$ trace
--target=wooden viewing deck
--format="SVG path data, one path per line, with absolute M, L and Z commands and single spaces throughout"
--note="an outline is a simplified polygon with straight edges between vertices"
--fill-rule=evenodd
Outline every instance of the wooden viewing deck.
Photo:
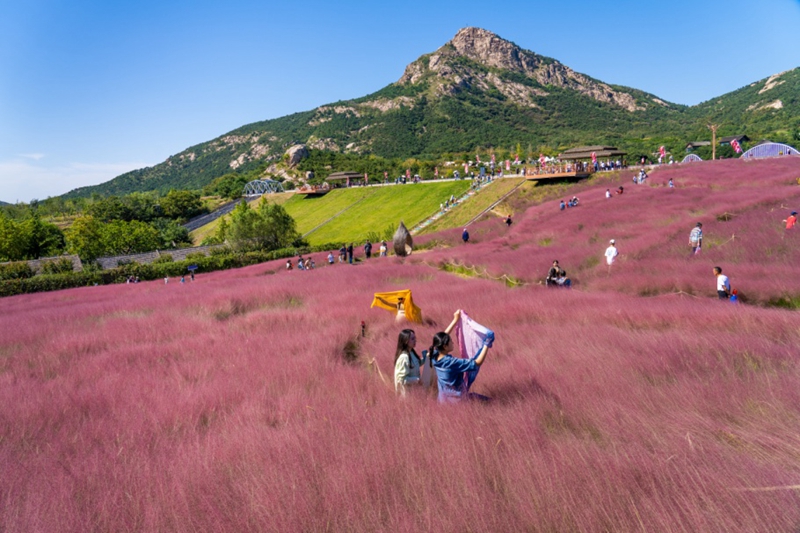
M 559 172 L 535 174 L 526 174 L 525 178 L 530 181 L 536 181 L 558 179 L 584 179 L 591 176 L 592 172 L 586 170 L 582 171 L 572 171 L 568 172 L 564 171 Z
M 334 189 L 327 187 L 304 187 L 294 190 L 295 194 L 299 194 L 307 196 L 321 196 L 326 194 Z

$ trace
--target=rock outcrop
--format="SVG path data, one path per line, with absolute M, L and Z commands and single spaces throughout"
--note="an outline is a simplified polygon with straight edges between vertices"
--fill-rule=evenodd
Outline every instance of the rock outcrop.
M 298 145 L 291 146 L 286 152 L 288 159 L 287 163 L 290 168 L 295 168 L 301 161 L 309 156 L 308 150 L 306 146 L 302 144 L 296 144 Z

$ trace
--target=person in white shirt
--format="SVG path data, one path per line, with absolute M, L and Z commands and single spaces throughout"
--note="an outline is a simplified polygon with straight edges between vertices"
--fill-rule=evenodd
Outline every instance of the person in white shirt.
M 407 387 L 421 385 L 421 377 L 420 370 L 425 361 L 425 357 L 421 357 L 415 352 L 416 340 L 415 332 L 410 329 L 404 329 L 399 333 L 395 361 L 394 382 L 396 391 L 400 396 L 405 396 Z
M 618 255 L 618 251 L 615 245 L 615 240 L 611 238 L 609 247 L 606 249 L 605 254 L 606 261 L 608 266 L 610 266 L 614 263 L 615 259 Z
M 605 196 L 607 199 L 612 197 L 612 196 L 609 189 L 607 189 L 605 195 Z
M 690 246 L 692 246 L 692 250 L 693 254 L 697 254 L 701 250 L 703 237 L 702 227 L 702 223 L 698 222 L 695 227 L 691 230 L 689 238 L 690 240 Z
M 716 265 L 713 269 L 717 282 L 717 290 L 718 296 L 720 300 L 727 300 L 730 296 L 731 292 L 731 288 L 730 284 L 729 279 L 726 275 L 722 274 L 722 268 Z

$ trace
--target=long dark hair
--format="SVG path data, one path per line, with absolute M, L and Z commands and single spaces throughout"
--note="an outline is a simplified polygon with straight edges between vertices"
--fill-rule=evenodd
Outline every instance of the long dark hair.
M 434 335 L 431 347 L 429 349 L 429 356 L 432 360 L 436 358 L 441 350 L 451 342 L 451 338 L 449 334 L 444 332 L 439 332 Z
M 409 348 L 409 342 L 411 338 L 416 333 L 411 329 L 405 329 L 400 332 L 398 338 L 397 347 L 394 359 L 395 366 L 400 354 L 406 351 L 409 355 L 409 367 L 411 367 L 411 358 L 412 356 L 416 358 L 421 367 L 421 358 L 417 355 L 415 351 Z

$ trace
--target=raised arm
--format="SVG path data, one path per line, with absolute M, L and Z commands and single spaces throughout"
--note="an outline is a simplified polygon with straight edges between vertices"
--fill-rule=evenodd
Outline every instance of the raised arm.
M 474 361 L 476 365 L 481 366 L 484 361 L 485 358 L 489 348 L 488 346 L 484 344 L 484 345 Z
M 458 322 L 460 318 L 461 312 L 460 308 L 459 311 L 458 309 L 454 314 L 454 318 L 444 331 L 446 333 L 449 335 L 455 326 Z

